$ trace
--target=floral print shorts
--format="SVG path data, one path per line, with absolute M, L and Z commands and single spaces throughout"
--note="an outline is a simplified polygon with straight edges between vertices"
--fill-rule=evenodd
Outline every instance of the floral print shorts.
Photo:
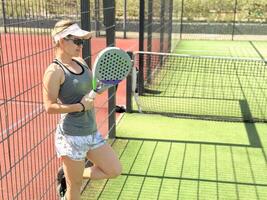
M 67 156 L 73 160 L 84 160 L 88 151 L 91 150 L 95 149 L 105 144 L 107 140 L 104 140 L 102 136 L 98 131 L 94 134 L 85 136 L 74 136 L 63 134 L 58 131 L 57 130 L 55 137 L 55 143 L 57 155 L 59 157 L 63 156 Z

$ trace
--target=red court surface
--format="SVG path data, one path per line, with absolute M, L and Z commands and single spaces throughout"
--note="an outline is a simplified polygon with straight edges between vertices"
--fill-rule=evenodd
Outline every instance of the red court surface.
M 1 120 L 0 137 L 0 184 L 1 190 L 0 195 L 0 199 L 47 199 L 51 200 L 55 199 L 55 180 L 57 169 L 60 164 L 60 160 L 56 158 L 54 146 L 54 132 L 60 115 L 53 115 L 45 113 L 42 103 L 42 79 L 44 71 L 53 59 L 53 52 L 50 35 L 40 35 L 36 36 L 30 35 L 1 34 L 1 45 L 5 51 L 2 50 L 0 71 L 1 75 L 0 88 L 0 116 Z M 108 132 L 108 113 L 107 92 L 97 96 L 95 103 L 95 108 L 98 127 L 101 133 L 106 136 Z M 128 51 L 136 51 L 138 48 L 138 39 L 116 39 L 116 46 Z M 92 63 L 97 54 L 101 49 L 105 48 L 106 42 L 105 38 L 94 38 L 91 40 L 92 52 Z M 117 105 L 125 105 L 126 99 L 126 85 L 124 80 L 119 86 L 116 94 Z M 121 114 L 116 114 L 117 119 Z
M 0 83 L 0 90 L 1 88 L 0 99 L 3 101 L 7 99 L 11 102 L 22 102 L 20 103 L 14 104 L 12 108 L 4 111 L 3 103 L 1 103 L 1 112 L 9 111 L 7 123 L 3 123 L 5 127 L 0 128 L 3 130 L 13 125 L 12 124 L 20 120 L 17 112 L 20 112 L 20 107 L 27 103 L 27 102 L 31 104 L 36 103 L 35 107 L 42 103 L 42 85 L 41 81 L 46 67 L 50 64 L 53 59 L 53 51 L 51 46 L 50 37 L 46 35 L 45 36 L 39 35 L 34 37 L 30 35 L 1 34 L 2 47 L 5 47 L 6 51 L 2 51 L 2 61 L 3 65 L 1 68 L 1 75 L 3 79 Z M 128 51 L 136 51 L 138 48 L 138 39 L 116 39 L 116 46 Z M 95 38 L 91 40 L 92 52 L 92 63 L 100 50 L 105 48 L 106 43 L 105 38 Z M 105 93 L 95 99 L 95 106 L 98 111 L 99 119 L 104 118 L 100 115 L 104 115 L 107 108 L 107 102 L 106 104 L 107 96 Z M 119 86 L 117 92 L 117 104 L 125 105 L 125 90 L 126 92 L 125 80 Z M 32 115 L 32 111 L 25 109 L 25 115 Z M 98 109 L 105 109 L 105 111 L 101 111 Z M 28 45 L 25 46 L 25 41 Z M 103 134 L 107 132 L 105 130 Z

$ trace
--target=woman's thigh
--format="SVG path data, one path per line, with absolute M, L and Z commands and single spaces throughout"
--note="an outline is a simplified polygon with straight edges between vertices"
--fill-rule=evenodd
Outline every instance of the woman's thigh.
M 79 161 L 70 159 L 68 156 L 63 156 L 61 157 L 62 159 L 64 172 L 65 178 L 66 176 L 67 184 L 69 185 L 73 184 L 77 185 L 82 184 L 83 173 L 85 165 L 84 164 L 84 160 Z
M 103 145 L 95 149 L 88 151 L 87 156 L 88 159 L 93 162 L 95 166 L 99 167 L 104 173 L 111 174 L 117 174 L 117 175 L 121 173 L 122 168 L 119 160 L 118 157 L 115 152 L 110 145 L 106 143 L 106 144 Z

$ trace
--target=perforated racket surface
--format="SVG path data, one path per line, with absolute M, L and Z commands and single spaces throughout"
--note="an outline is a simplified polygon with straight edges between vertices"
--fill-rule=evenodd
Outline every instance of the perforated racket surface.
M 115 47 L 108 47 L 101 51 L 97 57 L 93 66 L 93 89 L 94 93 L 98 93 L 97 92 L 102 89 L 100 87 L 97 91 L 97 81 L 99 81 L 103 84 L 104 84 L 106 88 L 117 84 L 127 77 L 131 70 L 132 65 L 130 56 L 124 51 L 119 48 Z M 88 96 L 92 97 L 90 98 L 95 98 L 96 94 L 92 94 Z

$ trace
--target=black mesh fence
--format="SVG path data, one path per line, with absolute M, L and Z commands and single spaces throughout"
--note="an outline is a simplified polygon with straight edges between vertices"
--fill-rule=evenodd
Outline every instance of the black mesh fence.
M 206 1 L 204 0 L 198 1 L 198 6 L 192 6 L 192 2 L 185 0 L 183 2 L 182 22 L 181 26 L 182 32 L 182 38 L 187 39 L 220 39 L 243 40 L 251 40 L 264 39 L 266 34 L 266 16 L 267 12 L 266 7 L 266 2 L 262 1 L 254 2 L 256 1 L 246 1 L 242 0 L 228 1 L 215 1 L 217 0 Z
M 2 0 L 0 9 L 0 119 L 0 199 L 6 200 L 15 199 L 57 199 L 56 194 L 56 175 L 60 163 L 56 156 L 54 145 L 54 133 L 60 116 L 56 114 L 48 114 L 44 111 L 42 99 L 42 80 L 44 71 L 54 58 L 54 49 L 51 36 L 51 31 L 56 22 L 62 19 L 70 19 L 78 23 L 83 29 L 95 31 L 96 38 L 94 37 L 84 45 L 83 57 L 90 66 L 99 51 L 108 46 L 114 46 L 115 26 L 114 17 L 111 16 L 115 9 L 114 2 L 110 0 L 111 4 L 104 5 L 102 1 L 72 0 L 30 0 L 8 1 Z M 98 129 L 105 135 L 109 134 L 109 130 L 114 131 L 114 101 L 108 104 L 107 99 L 112 99 L 115 91 L 111 91 L 109 97 L 96 102 L 95 106 Z
M 115 15 L 115 1 L 85 0 L 20 0 L 16 1 L 2 0 L 0 7 L 0 129 L 0 185 L 1 189 L 0 199 L 55 199 L 56 174 L 59 163 L 54 151 L 53 135 L 60 116 L 45 114 L 42 104 L 42 80 L 43 72 L 53 59 L 53 46 L 51 40 L 51 29 L 58 20 L 65 18 L 72 19 L 85 29 L 95 31 L 95 37 L 84 46 L 83 56 L 89 65 L 93 62 L 96 55 L 107 46 L 115 46 L 115 31 L 130 31 L 140 34 L 139 49 L 146 51 L 169 52 L 178 44 L 180 39 L 220 39 L 243 40 L 266 40 L 266 29 L 267 8 L 265 0 L 252 1 L 248 0 L 225 1 L 209 0 L 141 0 L 139 5 L 129 1 L 125 9 L 127 13 L 127 24 L 122 20 L 114 21 Z M 266 95 L 266 86 L 262 78 L 266 79 L 266 70 L 260 75 L 254 71 L 249 80 L 247 76 L 238 74 L 239 61 L 232 65 L 223 64 L 225 71 L 229 65 L 236 74 L 220 73 L 209 81 L 205 77 L 216 73 L 205 74 L 206 69 L 200 67 L 207 62 L 216 62 L 218 59 L 201 59 L 200 66 L 191 63 L 191 58 L 178 58 L 179 62 L 186 66 L 188 71 L 181 70 L 176 73 L 184 77 L 183 82 L 176 86 L 180 91 L 191 92 L 193 96 L 190 101 L 196 106 L 196 102 L 202 100 L 202 102 L 210 101 L 217 110 L 217 103 L 222 101 L 232 102 L 240 115 L 241 120 L 245 114 L 249 119 L 262 121 L 266 120 L 266 105 L 262 103 Z M 114 88 L 109 91 L 109 103 L 98 100 L 96 113 L 100 132 L 107 133 L 115 131 L 114 110 Z M 138 66 L 142 66 L 144 92 L 153 92 L 156 96 L 159 89 L 148 88 L 155 82 L 154 77 L 159 71 L 165 71 L 146 67 L 151 65 L 154 61 L 152 56 L 139 55 Z M 256 68 L 262 70 L 266 68 L 261 60 L 249 63 Z M 224 91 L 219 95 L 230 94 L 235 97 L 240 93 L 241 96 L 231 101 L 225 96 L 218 96 L 218 90 Z M 215 100 L 204 95 L 205 85 L 210 87 L 210 94 Z M 187 101 L 189 94 L 185 93 L 179 95 L 181 101 Z M 167 60 L 163 58 L 157 58 L 162 67 Z M 203 77 L 203 85 L 197 85 L 197 81 Z M 122 19 L 123 15 L 116 16 L 117 19 Z M 185 75 L 191 73 L 190 79 Z M 200 114 L 193 113 L 194 117 Z M 165 95 L 165 90 L 160 92 Z M 194 110 L 200 110 L 199 106 Z M 180 114 L 185 112 L 179 110 Z M 221 78 L 226 75 L 226 79 Z M 207 115 L 212 115 L 212 111 Z M 230 112 L 230 117 L 234 118 Z M 240 90 L 240 82 L 242 86 Z
M 139 51 L 168 52 L 177 45 L 180 39 L 232 40 L 267 40 L 267 2 L 262 0 L 256 2 L 251 0 L 230 0 L 226 1 L 210 0 L 140 0 L 141 4 L 140 19 L 141 24 L 139 28 L 140 35 L 144 37 L 139 37 L 141 45 Z
M 148 51 L 161 52 L 169 52 L 171 48 L 172 36 L 173 4 L 173 0 L 146 0 L 144 1 L 140 1 L 140 21 L 142 24 L 140 23 L 139 30 L 140 35 L 139 37 L 141 45 L 140 50 Z

